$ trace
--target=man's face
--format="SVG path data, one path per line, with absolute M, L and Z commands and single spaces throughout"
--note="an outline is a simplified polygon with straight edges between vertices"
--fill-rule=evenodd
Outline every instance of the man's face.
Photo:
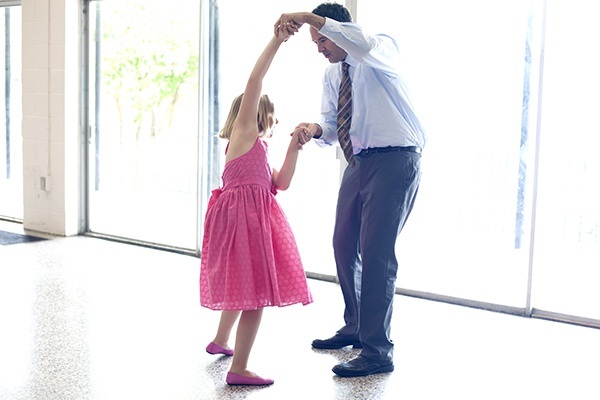
M 324 55 L 328 59 L 330 63 L 336 63 L 345 60 L 347 53 L 341 48 L 335 44 L 329 39 L 321 34 L 315 29 L 311 27 L 310 31 L 311 37 L 313 41 L 317 46 L 318 51 Z

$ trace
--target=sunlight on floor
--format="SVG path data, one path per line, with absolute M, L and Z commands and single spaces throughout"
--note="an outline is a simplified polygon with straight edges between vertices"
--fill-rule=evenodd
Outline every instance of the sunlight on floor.
M 425 399 L 588 398 L 597 392 L 596 374 L 588 361 L 600 358 L 600 330 L 512 316 L 401 296 L 396 297 L 392 336 L 396 344 L 394 372 L 365 378 L 338 378 L 330 371 L 334 365 L 358 355 L 358 350 L 320 351 L 310 348 L 312 339 L 330 337 L 342 324 L 342 303 L 339 287 L 332 283 L 308 280 L 315 299 L 313 305 L 266 309 L 249 367 L 260 374 L 275 379 L 275 384 L 266 388 L 230 387 L 224 383 L 231 359 L 207 354 L 204 349 L 214 334 L 220 313 L 201 308 L 198 303 L 198 258 L 84 237 L 73 237 L 0 247 L 0 320 L 3 327 L 0 339 L 0 399 L 23 400 L 47 398 L 58 399 L 235 399 Z

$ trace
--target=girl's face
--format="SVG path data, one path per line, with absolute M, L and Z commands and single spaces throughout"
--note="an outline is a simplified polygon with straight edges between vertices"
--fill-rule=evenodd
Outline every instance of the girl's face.
M 278 121 L 274 114 L 270 114 L 268 118 L 269 123 L 269 127 L 265 136 L 268 138 L 272 137 L 274 133 L 274 131 L 278 123 Z

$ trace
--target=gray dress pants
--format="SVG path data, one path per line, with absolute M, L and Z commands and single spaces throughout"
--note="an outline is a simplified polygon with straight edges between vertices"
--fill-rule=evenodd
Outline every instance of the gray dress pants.
M 356 155 L 356 166 L 346 168 L 342 179 L 337 206 L 333 242 L 337 272 L 345 303 L 344 320 L 346 325 L 338 333 L 361 341 L 363 346 L 361 355 L 377 361 L 391 361 L 393 357 L 393 344 L 390 338 L 390 327 L 398 266 L 395 251 L 396 240 L 412 209 L 420 181 L 420 154 L 407 151 L 388 152 Z

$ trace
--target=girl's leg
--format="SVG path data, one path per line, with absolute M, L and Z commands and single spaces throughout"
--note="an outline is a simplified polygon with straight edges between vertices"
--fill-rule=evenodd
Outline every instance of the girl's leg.
M 259 309 L 257 310 L 248 310 L 242 311 L 236 334 L 235 352 L 230 370 L 232 372 L 241 375 L 255 377 L 255 374 L 247 370 L 248 361 L 251 350 L 254 343 L 259 326 L 261 321 L 263 309 Z
M 231 332 L 234 324 L 242 311 L 222 311 L 220 320 L 217 332 L 213 342 L 214 343 L 226 349 L 230 349 L 228 343 Z

